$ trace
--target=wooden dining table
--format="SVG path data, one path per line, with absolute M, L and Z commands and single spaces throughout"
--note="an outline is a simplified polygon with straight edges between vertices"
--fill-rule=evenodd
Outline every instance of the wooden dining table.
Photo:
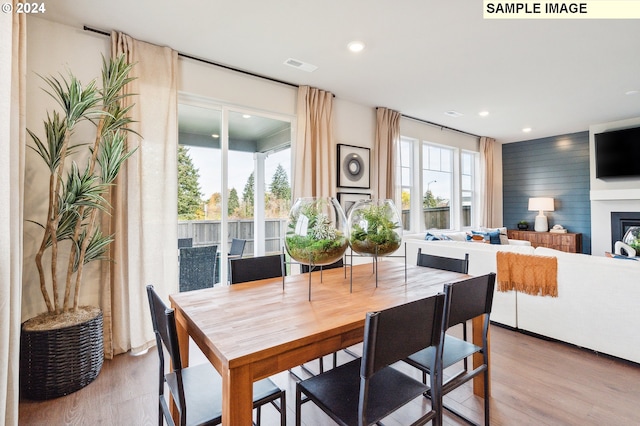
M 222 376 L 223 390 L 222 420 L 224 425 L 250 425 L 252 417 L 252 386 L 254 382 L 363 341 L 365 316 L 367 312 L 380 310 L 442 292 L 444 284 L 464 279 L 468 275 L 416 266 L 406 266 L 400 261 L 380 260 L 377 267 L 377 283 L 371 264 L 353 266 L 351 270 L 333 269 L 312 273 L 309 299 L 309 274 L 291 275 L 283 278 L 276 278 L 192 291 L 171 295 L 170 300 L 175 313 L 183 366 L 188 366 L 190 337 Z M 475 393 L 481 392 L 483 381 L 474 385 Z M 478 328 L 474 322 L 474 339 Z

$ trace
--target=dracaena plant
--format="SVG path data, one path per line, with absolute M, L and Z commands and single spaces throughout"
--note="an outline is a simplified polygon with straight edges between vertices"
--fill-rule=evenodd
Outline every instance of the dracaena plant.
M 44 90 L 55 99 L 61 110 L 48 113 L 44 123 L 44 139 L 27 129 L 34 145 L 30 146 L 44 162 L 49 171 L 47 217 L 43 223 L 34 222 L 41 226 L 44 232 L 35 260 L 39 275 L 40 287 L 48 312 L 55 313 L 78 310 L 84 265 L 92 261 L 106 259 L 105 253 L 113 239 L 113 235 L 102 235 L 99 224 L 99 211 L 109 213 L 111 207 L 105 199 L 105 195 L 116 178 L 121 167 L 134 151 L 127 149 L 126 137 L 128 126 L 133 121 L 127 116 L 131 106 L 123 107 L 124 86 L 134 79 L 128 76 L 133 65 L 126 63 L 123 55 L 117 59 L 102 59 L 102 88 L 93 80 L 84 86 L 70 71 L 66 77 L 41 77 L 48 87 Z M 76 140 L 73 132 L 81 121 L 91 121 L 96 127 L 94 140 Z M 60 249 L 61 241 L 71 241 L 70 249 Z M 44 255 L 50 255 L 50 265 L 43 262 Z M 71 160 L 72 156 L 85 164 L 81 165 Z M 66 272 L 58 271 L 58 266 L 66 267 Z M 60 296 L 62 285 L 64 286 L 64 297 Z M 64 284 L 59 282 L 64 275 Z

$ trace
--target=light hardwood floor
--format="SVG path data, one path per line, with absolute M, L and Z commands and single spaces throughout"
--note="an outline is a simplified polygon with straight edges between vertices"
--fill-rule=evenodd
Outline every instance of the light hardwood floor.
M 491 332 L 492 380 L 491 419 L 492 425 L 640 425 L 640 366 L 607 357 L 557 342 L 550 342 L 493 325 Z M 106 361 L 98 378 L 87 387 L 71 395 L 53 400 L 40 402 L 23 400 L 20 404 L 20 425 L 157 425 L 157 354 L 154 348 L 146 354 L 139 356 L 121 355 L 110 361 Z M 473 396 L 470 386 L 463 386 L 446 397 L 446 402 L 482 422 L 482 401 Z M 294 425 L 295 393 L 295 382 L 289 373 L 284 372 L 274 377 L 274 381 L 287 390 L 287 425 Z M 419 398 L 408 407 L 385 421 L 385 425 L 401 426 L 430 404 L 423 398 Z M 306 426 L 335 424 L 309 402 L 303 406 L 303 421 Z M 274 409 L 268 406 L 263 409 L 263 425 L 278 425 L 278 417 Z M 465 424 L 454 416 L 445 412 L 445 425 Z M 192 350 L 192 364 L 206 361 L 194 346 Z M 309 363 L 310 368 L 316 367 L 317 363 Z M 341 354 L 346 362 L 349 355 Z

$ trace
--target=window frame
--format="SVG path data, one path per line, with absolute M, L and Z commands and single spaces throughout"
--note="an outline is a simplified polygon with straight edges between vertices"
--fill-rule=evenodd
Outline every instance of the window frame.
M 412 181 L 410 188 L 411 200 L 410 219 L 410 228 L 404 232 L 414 233 L 425 232 L 427 228 L 423 220 L 422 201 L 425 191 L 423 179 L 423 165 L 426 160 L 423 154 L 424 145 L 450 150 L 452 154 L 451 189 L 450 212 L 450 230 L 464 230 L 477 228 L 479 221 L 479 172 L 480 168 L 479 157 L 479 152 L 450 145 L 443 144 L 424 139 L 401 135 L 400 142 L 408 142 L 412 144 L 413 160 L 410 164 L 412 169 L 409 174 Z M 463 219 L 462 192 L 462 155 L 468 155 L 472 156 L 471 211 L 471 222 L 469 226 L 462 226 Z M 404 189 L 407 185 L 402 180 L 402 171 L 401 156 L 398 155 L 398 173 L 400 177 L 400 188 Z

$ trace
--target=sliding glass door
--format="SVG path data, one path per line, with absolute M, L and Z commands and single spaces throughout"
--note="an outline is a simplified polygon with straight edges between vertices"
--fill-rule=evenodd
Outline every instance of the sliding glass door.
M 286 218 L 290 205 L 291 147 L 292 133 L 291 118 L 278 116 L 225 106 L 192 101 L 183 99 L 179 105 L 179 161 L 178 232 L 179 238 L 191 238 L 194 246 L 217 245 L 220 252 L 218 274 L 221 278 L 227 276 L 227 254 L 233 237 L 246 240 L 244 256 L 261 255 L 280 251 L 283 244 Z

